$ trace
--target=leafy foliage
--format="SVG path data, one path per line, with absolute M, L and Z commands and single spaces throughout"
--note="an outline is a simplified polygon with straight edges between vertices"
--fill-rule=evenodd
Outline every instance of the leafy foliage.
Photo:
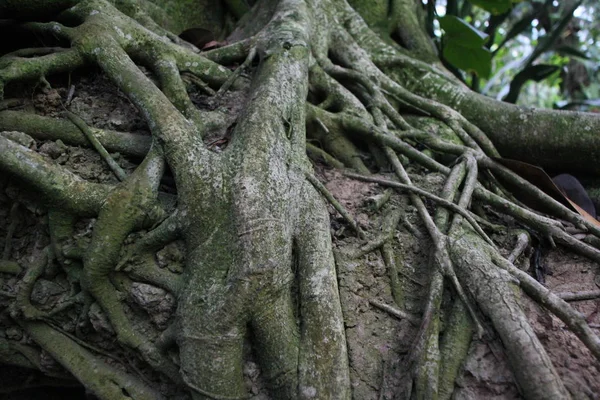
M 430 1 L 427 8 L 431 19 L 438 19 L 440 30 L 431 29 L 435 36 L 442 36 L 438 42 L 443 59 L 455 73 L 475 90 L 509 102 L 547 107 L 563 107 L 587 110 L 594 110 L 598 101 L 597 79 L 600 54 L 600 45 L 597 40 L 600 30 L 597 15 L 600 9 L 598 2 L 587 0 L 560 2 L 549 0 L 527 0 L 518 2 L 511 0 L 448 0 L 445 7 Z
M 483 77 L 489 77 L 491 64 L 491 53 L 484 45 L 488 35 L 478 30 L 463 20 L 454 16 L 448 15 L 444 17 L 440 18 L 440 24 L 445 33 L 443 51 L 443 57 L 454 66 L 466 71 L 472 71 Z

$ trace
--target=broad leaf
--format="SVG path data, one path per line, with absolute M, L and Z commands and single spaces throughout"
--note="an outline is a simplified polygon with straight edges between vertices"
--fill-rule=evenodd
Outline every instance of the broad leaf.
M 482 46 L 478 48 L 463 47 L 458 42 L 448 42 L 444 44 L 443 53 L 444 58 L 450 63 L 456 67 L 467 72 L 475 72 L 479 77 L 488 78 L 491 72 L 491 64 L 492 54 L 488 49 Z
M 484 45 L 488 35 L 476 29 L 461 19 L 454 16 L 448 15 L 440 18 L 440 26 L 445 32 L 443 40 L 443 57 L 452 65 L 462 70 L 469 72 L 475 72 L 478 76 L 486 78 L 489 77 L 491 70 L 491 53 Z
M 582 197 L 587 197 L 590 203 L 589 197 L 579 182 L 573 177 L 580 189 L 583 193 L 571 198 L 566 195 L 569 190 L 565 191 L 564 181 L 550 178 L 543 169 L 537 166 L 520 161 L 503 158 L 494 158 L 495 161 L 509 169 L 559 202 L 579 214 L 589 222 L 600 227 L 600 222 L 590 213 L 595 211 L 587 205 L 585 201 L 582 202 Z M 511 192 L 515 197 L 530 207 L 543 212 L 551 214 L 553 210 L 549 209 L 535 197 L 522 188 L 500 178 L 500 180 Z
M 462 47 L 477 48 L 483 45 L 488 36 L 487 34 L 478 30 L 463 20 L 451 15 L 447 15 L 439 19 L 441 28 L 445 31 L 445 40 L 449 41 L 460 42 Z

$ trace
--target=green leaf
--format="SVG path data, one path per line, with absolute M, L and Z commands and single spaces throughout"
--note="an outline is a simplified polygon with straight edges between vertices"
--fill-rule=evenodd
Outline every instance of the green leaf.
M 448 15 L 440 18 L 440 25 L 445 33 L 443 39 L 443 49 L 442 53 L 447 62 L 460 69 L 469 72 L 474 72 L 480 77 L 488 78 L 491 71 L 491 54 L 484 45 L 488 35 L 478 30 L 461 19 L 454 16 Z
M 482 46 L 487 39 L 488 35 L 478 30 L 463 20 L 451 15 L 447 15 L 439 19 L 441 28 L 445 31 L 445 40 L 456 42 L 461 42 L 463 47 L 476 48 Z
M 468 72 L 475 72 L 479 77 L 488 78 L 491 71 L 491 64 L 492 54 L 488 49 L 482 46 L 476 48 L 464 47 L 458 42 L 449 41 L 444 43 L 443 54 L 444 58 L 455 67 Z
M 471 3 L 489 12 L 494 15 L 498 15 L 504 13 L 510 9 L 511 9 L 513 1 L 509 0 L 470 0 Z
M 549 77 L 550 76 L 561 68 L 560 66 L 545 64 L 538 64 L 525 68 L 514 77 L 510 85 L 510 91 L 503 100 L 512 103 L 516 103 L 518 97 L 522 87 L 527 81 L 532 80 L 538 82 Z

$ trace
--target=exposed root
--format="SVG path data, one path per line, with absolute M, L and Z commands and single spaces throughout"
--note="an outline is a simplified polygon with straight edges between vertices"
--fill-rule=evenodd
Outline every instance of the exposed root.
M 390 306 L 372 299 L 370 299 L 369 302 L 372 305 L 382 310 L 399 319 L 405 319 L 409 321 L 414 325 L 418 325 L 420 322 L 419 318 L 397 309 L 397 308 Z
M 9 110 L 0 112 L 0 130 L 16 130 L 32 136 L 35 140 L 61 140 L 66 144 L 78 146 L 85 146 L 89 145 L 89 141 L 81 131 L 69 121 L 61 119 L 40 116 L 35 114 L 18 111 L 12 111 Z M 151 137 L 135 134 L 90 128 L 104 148 L 112 152 L 119 152 L 120 154 L 142 158 L 147 154 L 152 141 Z
M 345 208 L 345 207 L 338 202 L 322 183 L 315 178 L 312 174 L 307 172 L 305 175 L 307 180 L 317 189 L 340 214 L 348 223 L 361 239 L 365 237 L 364 233 L 356 221 Z
M 158 392 L 151 389 L 140 380 L 98 359 L 92 354 L 68 338 L 42 322 L 24 322 L 20 324 L 32 338 L 38 344 L 58 361 L 81 382 L 86 382 L 88 388 L 102 398 L 111 399 L 122 399 L 125 392 L 134 399 L 161 399 L 165 398 Z M 99 375 L 103 379 L 98 379 Z
M 380 184 L 386 186 L 395 188 L 417 194 L 434 201 L 442 206 L 446 207 L 464 217 L 469 222 L 476 232 L 480 234 L 488 244 L 495 246 L 493 242 L 483 230 L 472 214 L 467 210 L 453 203 L 412 185 L 408 185 L 381 178 L 366 176 L 350 172 L 344 172 L 344 175 L 356 179 Z
M 119 180 L 121 181 L 125 180 L 127 176 L 123 169 L 121 168 L 107 151 L 84 121 L 75 114 L 71 112 L 67 111 L 66 114 L 69 119 L 74 124 L 83 132 L 92 145 L 101 156 L 108 165 Z
M 306 144 L 307 154 L 313 159 L 322 159 L 326 163 L 332 167 L 340 169 L 344 168 L 344 164 L 320 148 L 313 145 L 309 143 Z
M 565 292 L 557 293 L 556 295 L 565 301 L 570 302 L 589 300 L 600 298 L 600 290 L 591 290 L 593 291 L 570 292 Z
M 18 318 L 20 314 L 27 320 L 36 320 L 46 316 L 48 314 L 39 310 L 30 303 L 30 298 L 34 285 L 38 278 L 42 275 L 51 256 L 49 253 L 50 249 L 47 247 L 40 251 L 34 261 L 27 268 L 25 276 L 21 280 L 20 285 L 11 314 L 13 318 Z
M 257 49 L 254 47 L 252 47 L 243 63 L 235 70 L 221 86 L 216 95 L 221 95 L 225 93 L 235 82 L 242 74 L 244 72 L 249 68 L 257 55 Z
M 507 261 L 483 228 L 499 232 L 506 229 L 486 220 L 483 203 L 564 246 L 600 262 L 600 250 L 573 237 L 559 222 L 518 204 L 501 190 L 496 178 L 522 187 L 555 215 L 600 238 L 600 230 L 495 161 L 498 151 L 474 120 L 427 93 L 412 91 L 391 67 L 433 76 L 447 86 L 457 82 L 436 67 L 421 61 L 432 56 L 423 35 L 405 36 L 416 16 L 414 9 L 393 1 L 390 30 L 403 37 L 408 50 L 383 43 L 346 2 L 260 1 L 250 10 L 240 1 L 227 1 L 227 9 L 239 19 L 246 12 L 265 24 L 255 26 L 244 16 L 233 35 L 248 38 L 204 53 L 176 37 L 154 18 L 163 12 L 144 0 L 86 0 L 60 11 L 53 2 L 27 2 L 42 14 L 55 15 L 58 21 L 22 24 L 26 29 L 71 43 L 72 48 L 35 48 L 19 50 L 0 58 L 0 98 L 7 85 L 32 80 L 48 87 L 48 76 L 71 71 L 85 65 L 98 66 L 143 114 L 152 137 L 92 129 L 68 112 L 69 122 L 3 109 L 17 104 L 9 98 L 0 104 L 0 130 L 19 130 L 41 140 L 61 140 L 78 146 L 92 143 L 122 182 L 117 185 L 91 184 L 6 137 L 0 135 L 0 169 L 23 180 L 38 191 L 48 207 L 50 244 L 24 272 L 17 293 L 0 292 L 12 304 L 11 313 L 31 338 L 100 398 L 162 398 L 147 382 L 115 369 L 88 351 L 71 333 L 61 332 L 52 323 L 69 308 L 83 303 L 75 332 L 81 333 L 93 300 L 101 306 L 120 343 L 198 398 L 246 398 L 242 370 L 244 339 L 250 336 L 270 393 L 281 398 L 351 398 L 350 371 L 326 208 L 318 192 L 333 205 L 361 239 L 371 239 L 342 256 L 357 259 L 379 249 L 389 274 L 395 307 L 371 300 L 372 305 L 419 326 L 410 357 L 415 398 L 449 398 L 473 335 L 484 336 L 483 314 L 489 319 L 506 347 L 523 396 L 533 398 L 568 398 L 568 393 L 516 300 L 517 282 L 526 294 L 558 316 L 600 360 L 600 341 L 582 316 L 565 302 L 599 297 L 597 292 L 554 294 L 512 264 L 528 245 L 523 234 Z M 311 172 L 306 151 L 334 167 L 349 167 L 358 172 L 345 175 L 407 192 L 432 242 L 427 283 L 404 273 L 392 240 L 403 217 L 391 189 L 373 198 L 371 207 L 383 214 L 380 232 L 367 233 Z M 133 279 L 161 287 L 177 297 L 177 315 L 155 344 L 136 327 L 118 295 L 131 289 Z M 30 300 L 34 285 L 45 271 L 49 260 L 56 261 L 71 286 L 70 297 L 48 312 L 40 311 Z M 411 162 L 448 177 L 440 196 L 414 186 L 405 167 Z M 178 239 L 186 250 L 183 276 L 160 269 L 154 259 L 156 252 Z M 406 301 L 400 276 L 428 289 L 422 319 L 401 311 Z M 163 207 L 157 191 L 167 163 L 174 176 L 177 206 Z M 91 243 L 71 243 L 79 217 L 96 217 Z M 19 275 L 21 267 L 11 260 L 10 240 L 17 225 L 15 217 L 8 230 L 0 271 Z M 110 150 L 145 159 L 128 177 L 108 154 Z M 213 152 L 201 138 L 226 131 L 231 143 L 221 153 Z M 239 110 L 224 106 L 225 92 L 244 89 Z M 185 85 L 190 82 L 211 98 L 202 110 Z M 367 176 L 376 168 L 392 170 L 398 181 Z M 124 247 L 130 233 L 149 228 L 142 238 Z M 421 196 L 441 205 L 432 217 Z M 252 69 L 251 87 L 237 78 Z M 41 368 L 25 355 L 19 365 Z M 469 210 L 473 198 L 478 201 L 480 216 Z M 399 27 L 400 8 L 411 21 Z M 179 366 L 167 353 L 179 349 Z M 8 4 L 9 15 L 19 16 L 19 8 Z M 443 135 L 426 123 L 417 119 L 435 121 Z M 242 62 L 233 73 L 227 66 Z M 452 284 L 444 295 L 444 281 Z
M 596 358 L 600 359 L 600 337 L 591 330 L 583 315 L 573 308 L 564 300 L 543 286 L 529 275 L 517 268 L 501 256 L 494 254 L 494 260 L 500 268 L 504 269 L 510 273 L 519 280 L 519 284 L 528 295 L 548 309 L 564 322 L 575 335 L 580 339 Z
M 11 275 L 19 275 L 22 271 L 22 269 L 18 262 L 4 260 L 0 260 L 0 272 L 5 273 Z
M 507 258 L 508 262 L 514 263 L 528 246 L 530 245 L 531 240 L 529 234 L 525 231 L 520 231 L 517 235 L 517 242 L 514 248 L 510 254 Z

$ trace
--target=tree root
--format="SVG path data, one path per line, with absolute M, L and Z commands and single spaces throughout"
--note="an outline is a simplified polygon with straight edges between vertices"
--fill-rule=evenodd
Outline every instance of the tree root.
M 69 120 L 79 128 L 85 135 L 95 149 L 102 157 L 119 180 L 122 181 L 126 179 L 127 175 L 123 170 L 110 155 L 91 130 L 84 121 L 75 114 L 71 112 L 67 111 L 66 114 Z
M 343 206 L 338 202 L 324 185 L 310 173 L 305 174 L 307 180 L 317 189 L 340 214 L 348 223 L 361 239 L 365 237 L 364 233 L 358 224 L 355 220 Z
M 405 319 L 411 322 L 412 324 L 417 325 L 421 322 L 419 319 L 407 313 L 397 309 L 396 308 L 382 303 L 372 299 L 368 301 L 372 305 L 382 310 L 399 319 Z
M 564 301 L 591 298 L 598 293 L 553 294 L 512 264 L 525 246 L 521 243 L 506 261 L 483 229 L 499 228 L 468 210 L 473 198 L 593 260 L 600 260 L 600 251 L 572 237 L 558 222 L 519 205 L 501 193 L 496 177 L 524 187 L 556 215 L 600 237 L 600 230 L 497 163 L 498 151 L 480 127 L 486 125 L 460 105 L 463 88 L 434 92 L 432 88 L 456 86 L 456 80 L 421 60 L 431 57 L 424 35 L 406 36 L 411 24 L 389 28 L 407 39 L 408 50 L 384 44 L 344 0 L 317 3 L 297 1 L 259 2 L 248 12 L 266 24 L 254 26 L 243 18 L 234 34 L 248 38 L 202 54 L 152 19 L 161 12 L 143 0 L 73 2 L 72 7 L 26 1 L 35 14 L 56 16 L 57 22 L 27 23 L 22 26 L 35 33 L 51 34 L 72 44 L 72 48 L 21 49 L 0 59 L 0 95 L 7 85 L 32 79 L 48 86 L 47 76 L 89 65 L 98 66 L 143 114 L 153 138 L 90 128 L 75 122 L 88 138 L 67 122 L 8 110 L 0 111 L 0 130 L 19 130 L 41 139 L 87 145 L 89 139 L 123 181 L 117 185 L 91 184 L 29 150 L 0 135 L 0 169 L 22 179 L 41 193 L 49 208 L 50 246 L 27 268 L 13 301 L 13 315 L 30 337 L 100 398 L 162 398 L 148 385 L 92 355 L 68 335 L 39 320 L 51 320 L 82 299 L 84 318 L 94 299 L 106 314 L 119 343 L 139 353 L 151 368 L 165 374 L 176 384 L 189 388 L 193 398 L 244 398 L 243 339 L 250 328 L 263 374 L 273 395 L 280 398 L 350 398 L 351 392 L 346 343 L 326 208 L 318 192 L 328 200 L 362 239 L 367 237 L 358 224 L 311 173 L 306 150 L 336 167 L 347 166 L 361 173 L 346 175 L 406 191 L 433 243 L 426 305 L 421 319 L 371 299 L 371 304 L 420 325 L 411 356 L 415 398 L 449 398 L 473 334 L 484 335 L 481 313 L 488 317 L 505 345 L 520 389 L 527 398 L 569 398 L 567 391 L 517 303 L 515 280 L 525 293 L 557 315 L 600 360 L 600 341 L 585 320 Z M 176 319 L 155 344 L 138 332 L 118 296 L 119 287 L 131 286 L 131 279 L 149 282 L 178 296 Z M 379 248 L 390 276 L 393 300 L 403 309 L 403 293 L 392 239 L 402 215 L 383 196 L 375 204 L 384 214 L 381 231 L 346 257 L 358 257 Z M 71 284 L 71 299 L 47 314 L 29 302 L 33 287 L 51 257 L 57 260 Z M 225 92 L 239 90 L 243 110 L 199 110 L 191 100 L 185 80 L 223 101 Z M 155 252 L 178 238 L 187 251 L 183 277 L 160 270 L 153 259 Z M 410 161 L 448 177 L 440 197 L 414 186 L 404 166 Z M 158 188 L 166 163 L 171 167 L 177 189 L 177 209 L 168 217 L 158 201 Z M 96 217 L 91 244 L 67 251 L 78 217 Z M 132 175 L 125 177 L 108 154 L 108 150 L 145 158 Z M 364 176 L 372 173 L 359 146 L 367 148 L 379 168 L 391 168 L 399 182 Z M 230 144 L 220 153 L 212 152 L 201 139 L 214 131 L 231 135 Z M 445 136 L 423 127 L 403 111 L 429 116 L 445 129 Z M 444 280 L 451 282 L 449 316 L 442 322 Z M 152 230 L 120 254 L 128 235 L 141 228 Z M 414 23 L 415 9 L 394 1 L 393 12 L 402 9 Z M 29 18 L 9 3 L 0 7 L 12 17 Z M 249 85 L 237 78 L 259 60 Z M 236 0 L 226 4 L 238 18 L 247 10 Z M 432 218 L 420 195 L 441 205 Z M 166 354 L 176 343 L 179 349 L 179 367 Z M 3 260 L 1 272 L 20 273 L 20 268 Z M 27 357 L 12 362 L 40 368 Z M 145 65 L 159 84 L 154 83 L 138 66 Z M 307 135 L 324 149 L 305 145 Z M 417 71 L 410 80 L 398 77 L 407 71 Z M 412 88 L 420 78 L 425 82 L 422 89 Z M 243 62 L 234 72 L 224 66 Z
M 140 380 L 100 360 L 68 338 L 42 322 L 24 322 L 20 324 L 38 345 L 48 352 L 81 382 L 85 382 L 88 389 L 102 398 L 111 399 L 124 399 L 128 398 L 139 399 L 164 399 L 161 394 L 151 389 Z M 98 379 L 99 375 L 103 379 Z
M 570 302 L 582 301 L 595 299 L 600 297 L 600 290 L 590 290 L 592 291 L 570 292 L 566 292 L 556 293 L 557 296 L 565 301 Z
M 35 140 L 60 140 L 67 144 L 78 146 L 89 146 L 89 141 L 81 131 L 69 121 L 40 116 L 35 114 L 27 113 L 20 111 L 14 111 L 8 110 L 0 112 L 0 130 L 16 130 L 32 136 Z M 105 148 L 110 151 L 139 158 L 143 158 L 148 152 L 152 141 L 151 137 L 142 135 L 91 128 L 94 135 Z
M 493 242 L 483 230 L 472 214 L 468 211 L 453 203 L 412 185 L 407 185 L 388 180 L 382 178 L 366 176 L 350 172 L 345 172 L 343 175 L 356 179 L 369 182 L 372 182 L 417 194 L 434 201 L 439 204 L 461 215 L 469 222 L 476 232 L 480 234 L 488 244 L 495 246 Z

